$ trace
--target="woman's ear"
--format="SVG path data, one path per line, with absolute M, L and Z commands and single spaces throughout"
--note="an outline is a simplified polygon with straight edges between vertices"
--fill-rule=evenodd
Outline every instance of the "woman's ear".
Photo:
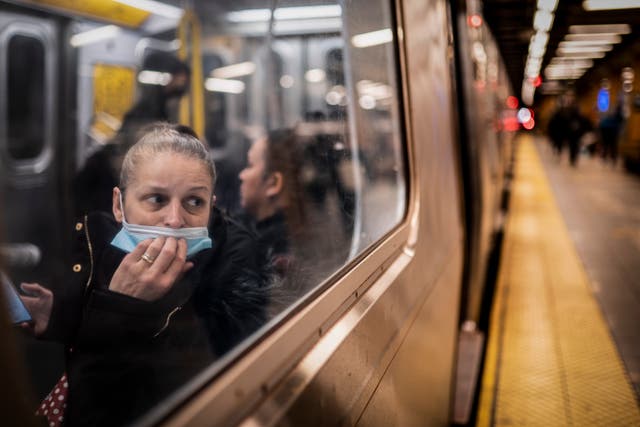
M 112 211 L 115 218 L 117 222 L 122 222 L 123 216 L 123 209 L 120 202 L 122 193 L 118 187 L 114 187 L 112 191 Z
M 282 192 L 284 183 L 283 182 L 283 176 L 281 172 L 274 172 L 270 174 L 268 180 L 268 184 L 265 191 L 265 195 L 269 197 L 273 197 L 278 195 Z

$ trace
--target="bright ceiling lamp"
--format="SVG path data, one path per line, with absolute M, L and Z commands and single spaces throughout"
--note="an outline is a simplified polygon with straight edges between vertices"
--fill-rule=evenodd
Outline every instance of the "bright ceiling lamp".
M 269 9 L 246 9 L 227 13 L 226 17 L 228 21 L 236 23 L 258 22 L 269 21 L 271 13 Z
M 583 8 L 588 11 L 601 10 L 608 10 L 625 9 L 640 8 L 640 0 L 585 0 L 583 3 Z
M 570 58 L 558 57 L 554 57 L 549 64 L 552 66 L 567 66 L 577 68 L 591 68 L 593 65 L 593 61 L 586 59 L 575 60 Z
M 537 8 L 543 10 L 545 10 L 551 12 L 555 11 L 556 8 L 558 3 L 558 0 L 538 0 L 537 4 Z
M 90 30 L 75 34 L 70 38 L 69 43 L 74 47 L 78 47 L 102 41 L 116 37 L 120 33 L 120 28 L 114 25 L 107 25 Z
M 556 53 L 560 55 L 559 58 L 582 59 L 599 59 L 605 56 L 605 52 L 565 52 L 563 53 L 559 52 Z
M 562 41 L 559 43 L 559 47 L 566 48 L 578 47 L 589 46 L 597 47 L 602 46 L 612 46 L 612 42 L 597 40 L 583 40 L 579 41 Z
M 542 57 L 545 53 L 549 37 L 548 33 L 544 32 L 537 32 L 531 39 L 529 47 L 529 55 L 533 57 Z
M 545 76 L 560 75 L 581 75 L 585 73 L 588 67 L 579 68 L 562 66 L 548 66 L 545 70 Z
M 255 63 L 251 62 L 244 62 L 230 65 L 213 69 L 211 73 L 212 77 L 223 79 L 226 79 L 249 75 L 255 72 L 256 68 Z
M 580 53 L 603 52 L 607 52 L 612 50 L 612 46 L 608 45 L 602 45 L 598 46 L 590 46 L 568 47 L 558 47 L 557 52 L 561 54 L 570 53 Z
M 631 31 L 631 27 L 627 24 L 610 24 L 606 25 L 571 25 L 569 28 L 569 33 L 574 34 L 593 34 L 606 33 L 625 34 L 629 34 Z
M 368 47 L 388 43 L 393 40 L 393 33 L 389 28 L 380 30 L 366 33 L 359 34 L 352 37 L 351 41 L 353 45 L 358 48 Z
M 618 34 L 614 33 L 595 33 L 593 34 L 568 34 L 565 36 L 565 40 L 575 42 L 581 41 L 590 42 L 604 42 L 613 44 L 620 43 L 622 39 Z
M 274 16 L 274 20 L 296 20 L 307 19 L 330 18 L 341 17 L 342 13 L 342 8 L 338 5 L 321 5 L 319 6 L 291 7 L 279 8 L 275 9 Z M 225 15 L 228 21 L 236 23 L 264 22 L 269 20 L 271 16 L 271 10 L 265 8 L 261 9 L 248 9 L 231 12 Z
M 538 31 L 548 32 L 552 25 L 553 24 L 554 16 L 553 14 L 545 10 L 537 10 L 534 16 L 534 29 Z
M 318 83 L 323 82 L 326 78 L 326 73 L 324 70 L 318 68 L 312 69 L 311 69 L 305 72 L 305 78 L 308 82 L 313 83 Z
M 302 19 L 312 19 L 321 18 L 340 17 L 342 14 L 342 8 L 338 5 L 322 5 L 318 6 L 290 7 L 281 8 L 277 8 L 274 13 L 274 18 L 277 20 Z
M 208 78 L 205 82 L 205 89 L 209 91 L 215 92 L 219 92 L 235 94 L 239 94 L 245 91 L 245 86 L 244 82 L 237 80 L 224 79 L 216 78 Z
M 545 70 L 545 76 L 549 77 L 552 76 L 559 76 L 578 75 L 582 75 L 589 68 L 576 68 L 563 66 L 559 66 L 555 65 L 556 66 L 547 66 Z
M 167 4 L 162 2 L 150 0 L 115 0 L 116 2 L 130 6 L 139 9 L 143 10 L 172 19 L 180 19 L 184 13 L 183 9 L 173 6 Z

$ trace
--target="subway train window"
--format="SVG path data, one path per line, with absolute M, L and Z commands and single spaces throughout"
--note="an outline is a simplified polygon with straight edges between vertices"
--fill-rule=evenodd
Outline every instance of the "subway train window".
M 25 30 L 3 38 L 6 131 L 0 133 L 0 148 L 16 161 L 39 157 L 46 146 L 55 151 L 45 177 L 18 183 L 11 168 L 0 169 L 0 195 L 3 201 L 0 250 L 0 267 L 18 288 L 32 321 L 16 321 L 17 339 L 24 351 L 38 416 L 53 424 L 125 425 L 139 418 L 191 382 L 210 379 L 337 281 L 351 262 L 367 253 L 405 217 L 407 193 L 392 5 L 387 0 L 365 1 L 271 0 L 163 2 L 108 1 L 98 8 L 95 2 L 13 1 L 0 4 L 0 35 L 14 28 L 46 28 L 34 38 Z
M 8 138 L 8 150 L 11 157 L 17 160 L 27 159 L 36 157 L 42 150 L 44 139 L 44 130 L 42 125 L 44 118 L 44 103 L 42 97 L 45 77 L 44 62 L 45 53 L 43 43 L 36 38 L 17 34 L 10 37 L 7 43 L 7 63 L 9 67 L 7 77 L 8 103 L 9 107 L 7 120 Z
M 45 23 L 29 20 L 19 23 L 13 22 L 10 16 L 1 17 L 0 24 L 3 28 L 0 44 L 1 52 L 0 65 L 4 71 L 0 75 L 1 94 L 0 101 L 0 122 L 2 126 L 0 131 L 5 142 L 0 145 L 0 159 L 5 167 L 23 178 L 43 172 L 51 159 L 53 140 L 50 133 L 54 130 L 54 119 L 55 113 L 52 109 L 54 93 L 51 83 L 55 77 L 53 51 L 55 47 L 50 38 L 51 27 Z

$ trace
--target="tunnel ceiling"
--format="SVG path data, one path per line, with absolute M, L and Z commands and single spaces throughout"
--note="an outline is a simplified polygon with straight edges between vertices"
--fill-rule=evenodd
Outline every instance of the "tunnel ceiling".
M 575 82 L 577 89 L 585 85 L 586 81 L 601 78 L 607 65 L 619 68 L 630 65 L 630 57 L 640 57 L 640 8 L 608 11 L 585 11 L 582 5 L 583 0 L 559 0 L 553 24 L 549 33 L 549 40 L 540 73 L 545 81 L 544 69 L 554 56 L 559 43 L 567 33 L 570 25 L 611 24 L 629 24 L 632 28 L 631 34 L 624 35 L 622 42 L 609 51 L 604 58 L 595 60 L 593 67 Z M 534 14 L 537 8 L 535 0 L 483 0 L 483 15 L 497 42 L 502 55 L 515 92 L 519 96 L 524 75 L 530 39 L 534 33 L 533 24 Z M 625 55 L 620 54 L 624 51 Z

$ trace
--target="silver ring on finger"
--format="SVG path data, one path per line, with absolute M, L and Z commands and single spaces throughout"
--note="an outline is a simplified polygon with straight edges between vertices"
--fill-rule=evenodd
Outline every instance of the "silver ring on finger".
M 141 259 L 148 263 L 150 265 L 152 265 L 156 258 L 152 256 L 145 252 L 142 256 Z

